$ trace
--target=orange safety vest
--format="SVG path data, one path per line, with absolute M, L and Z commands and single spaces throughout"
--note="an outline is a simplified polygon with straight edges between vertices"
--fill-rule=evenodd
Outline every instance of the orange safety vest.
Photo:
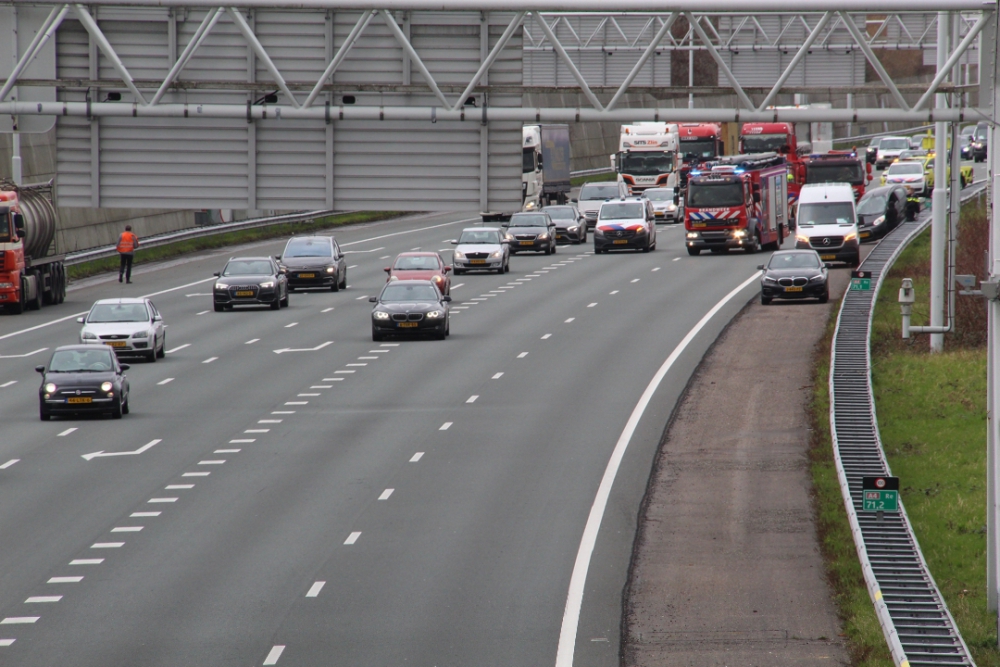
M 138 239 L 134 233 L 126 231 L 122 233 L 119 240 L 116 248 L 119 253 L 126 254 L 132 254 L 138 245 Z

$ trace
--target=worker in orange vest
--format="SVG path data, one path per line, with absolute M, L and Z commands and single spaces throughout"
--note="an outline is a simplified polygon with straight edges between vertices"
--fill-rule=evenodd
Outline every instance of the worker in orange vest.
M 139 244 L 137 236 L 133 233 L 130 225 L 126 225 L 125 230 L 120 237 L 116 248 L 120 255 L 120 263 L 119 282 L 122 282 L 124 276 L 126 282 L 131 284 L 131 274 L 134 252 L 138 248 Z

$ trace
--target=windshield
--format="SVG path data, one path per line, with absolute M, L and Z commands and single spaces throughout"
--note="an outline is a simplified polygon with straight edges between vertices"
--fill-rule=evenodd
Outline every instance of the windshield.
M 498 232 L 491 230 L 468 230 L 463 232 L 459 240 L 459 244 L 492 244 L 496 245 L 500 243 Z
M 9 208 L 0 208 L 0 242 L 12 242 L 11 229 L 12 225 L 10 219 Z
M 93 307 L 87 319 L 87 323 L 141 322 L 150 320 L 145 304 L 98 304 Z
M 284 258 L 298 257 L 332 257 L 332 249 L 328 240 L 322 239 L 312 239 L 304 238 L 302 239 L 291 239 L 286 246 L 283 255 Z
M 798 211 L 798 222 L 799 226 L 831 225 L 835 224 L 844 225 L 852 225 L 856 223 L 853 204 L 848 202 L 836 202 L 832 203 L 800 203 Z
M 980 141 L 984 141 L 987 139 L 988 131 L 988 127 L 977 126 L 975 132 L 975 136 L 976 140 Z
M 902 175 L 915 175 L 923 173 L 923 169 L 920 163 L 914 162 L 902 162 L 892 164 L 886 172 L 887 176 L 904 174 Z
M 393 268 L 399 270 L 438 270 L 440 267 L 437 258 L 432 256 L 402 256 L 397 258 Z
M 905 150 L 911 148 L 909 140 L 905 139 L 884 138 L 879 145 L 880 150 Z
M 600 220 L 644 219 L 644 205 L 640 203 L 618 203 L 614 204 L 606 204 L 601 207 L 599 216 Z
M 639 176 L 657 175 L 672 172 L 674 167 L 674 153 L 669 151 L 649 151 L 647 152 L 630 152 L 621 154 L 620 167 L 621 173 Z
M 881 137 L 877 137 L 870 140 L 869 147 L 877 147 L 880 143 L 882 138 Z
M 705 208 L 738 206 L 743 204 L 743 189 L 740 182 L 704 183 L 690 182 L 686 202 L 688 206 Z
M 527 215 L 516 215 L 512 216 L 509 222 L 509 227 L 546 227 L 548 223 L 545 215 L 539 214 L 529 214 Z
M 273 269 L 269 261 L 263 260 L 242 260 L 228 262 L 222 276 L 268 275 L 273 275 Z
M 524 147 L 522 155 L 522 173 L 531 173 L 535 171 L 534 158 L 534 149 Z
M 431 285 L 406 285 L 390 284 L 383 290 L 380 300 L 384 302 L 425 301 L 438 301 L 438 291 Z
M 686 162 L 692 159 L 703 159 L 716 157 L 716 141 L 712 139 L 684 140 L 683 138 L 680 143 L 680 152 Z
M 598 185 L 594 184 L 586 184 L 581 188 L 580 197 L 580 201 L 596 201 L 614 198 L 618 196 L 618 188 L 617 184 Z
M 667 201 L 673 199 L 673 191 L 668 189 L 648 189 L 643 192 L 644 197 L 651 201 Z
M 788 143 L 787 135 L 783 134 L 761 134 L 759 135 L 747 135 L 742 138 L 742 153 L 778 152 L 785 148 Z
M 49 365 L 49 372 L 107 372 L 112 370 L 113 366 L 110 349 L 79 350 L 62 350 L 54 353 Z
M 882 214 L 886 212 L 887 196 L 883 194 L 875 194 L 871 195 L 867 195 L 860 200 L 857 207 L 857 214 L 862 215 Z
M 817 254 L 812 252 L 806 253 L 783 253 L 773 255 L 768 265 L 768 269 L 773 270 L 811 268 L 820 268 L 820 263 Z
M 830 165 L 820 164 L 807 166 L 807 172 L 806 183 L 814 183 L 837 182 L 848 183 L 854 185 L 861 185 L 865 183 L 865 173 L 859 163 L 836 165 Z
M 570 207 L 546 207 L 545 211 L 548 213 L 549 217 L 553 219 L 558 219 L 575 220 L 577 216 L 576 212 Z

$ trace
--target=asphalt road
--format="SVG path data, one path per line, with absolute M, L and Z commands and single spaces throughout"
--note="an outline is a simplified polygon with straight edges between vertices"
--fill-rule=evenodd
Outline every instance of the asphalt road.
M 752 276 L 765 255 L 687 256 L 680 227 L 662 228 L 656 253 L 593 256 L 591 246 L 563 246 L 555 257 L 517 255 L 507 276 L 467 274 L 454 279 L 452 335 L 445 341 L 371 342 L 367 298 L 382 286 L 388 258 L 408 249 L 439 250 L 464 227 L 461 216 L 427 216 L 339 230 L 337 238 L 351 252 L 346 292 L 293 293 L 289 309 L 216 313 L 210 310 L 212 275 L 231 252 L 208 253 L 135 272 L 133 286 L 104 277 L 76 286 L 63 305 L 0 320 L 0 664 L 22 666 L 179 665 L 554 665 L 581 537 L 616 444 L 650 380 L 692 328 L 737 286 Z M 753 282 L 719 308 L 671 365 L 637 422 L 610 490 L 587 570 L 575 643 L 575 665 L 617 664 L 622 598 L 639 505 L 665 423 L 694 368 L 727 322 L 758 291 Z M 152 294 L 168 325 L 166 360 L 131 366 L 132 413 L 122 419 L 37 420 L 37 366 L 55 346 L 77 341 L 75 317 L 98 298 Z M 282 240 L 240 249 L 239 254 L 276 254 Z M 158 439 L 140 454 L 84 459 L 85 454 L 134 451 Z

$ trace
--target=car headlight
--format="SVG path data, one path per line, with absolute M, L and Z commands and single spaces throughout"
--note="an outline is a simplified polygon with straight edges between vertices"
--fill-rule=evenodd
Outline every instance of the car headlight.
M 276 282 L 272 281 L 266 281 L 261 283 L 260 283 L 259 287 L 261 288 L 259 289 L 270 289 L 274 287 Z
M 536 203 L 532 201 L 527 203 L 524 208 L 525 211 L 530 211 L 535 209 L 536 207 Z
M 823 282 L 827 279 L 826 278 L 823 274 L 819 274 L 810 278 L 810 283 L 818 283 Z
M 603 237 L 604 233 L 602 229 L 598 227 L 595 227 L 594 231 L 594 235 L 596 236 Z
M 82 339 L 87 340 L 96 340 L 97 338 L 96 334 L 93 333 L 89 331 L 84 331 L 81 336 Z
M 373 311 L 373 315 L 374 319 L 381 320 L 386 320 L 390 319 L 389 313 L 381 311 Z
M 570 226 L 572 227 L 568 227 L 567 230 L 569 232 L 574 232 L 578 231 L 578 226 Z
M 214 287 L 215 290 L 220 291 L 226 291 L 228 287 L 226 284 L 217 282 Z
M 762 279 L 762 283 L 772 285 L 777 284 L 777 280 L 771 277 L 765 275 Z
M 877 226 L 884 223 L 885 221 L 885 217 L 884 215 L 875 219 L 872 223 L 873 226 Z
M 456 259 L 465 259 L 465 255 L 462 252 L 455 250 L 453 256 Z
M 640 226 L 635 229 L 635 235 L 639 235 L 647 233 L 647 231 L 645 227 Z
M 109 392 L 113 389 L 113 385 L 111 381 L 107 381 L 101 384 L 101 390 L 105 392 Z
M 503 251 L 499 250 L 491 253 L 489 256 L 490 259 L 497 259 L 501 257 L 502 256 L 502 252 Z
M 439 310 L 435 310 L 427 313 L 427 319 L 438 319 L 443 316 L 443 312 Z
M 695 239 L 699 236 L 698 232 L 687 232 L 686 234 L 686 238 L 691 239 Z
M 673 212 L 677 210 L 677 205 L 673 203 L 669 203 L 666 207 L 667 211 Z
M 57 386 L 53 383 L 47 383 L 44 387 L 44 391 L 50 394 L 55 392 L 57 390 Z
M 853 240 L 857 238 L 857 233 L 855 232 L 850 232 L 852 233 L 848 233 L 844 238 L 844 241 L 847 242 Z
M 440 284 L 444 282 L 444 278 L 440 275 L 436 275 L 431 278 L 431 280 L 437 284 Z
M 390 281 L 395 281 L 399 280 L 398 276 L 394 275 L 390 275 L 389 280 Z
M 798 242 L 809 243 L 810 239 L 809 237 L 805 235 L 797 234 L 796 237 L 796 241 Z
M 331 274 L 335 272 L 335 268 L 333 266 L 329 266 L 325 268 L 326 273 L 327 273 Z
M 733 237 L 736 238 L 742 238 L 746 236 L 746 231 L 744 230 L 735 230 L 733 233 Z
M 149 337 L 148 331 L 138 331 L 134 333 L 133 333 L 131 337 L 132 338 L 145 338 Z
M 542 233 L 544 234 L 539 234 L 537 238 L 540 240 L 546 240 L 550 237 L 548 233 Z

